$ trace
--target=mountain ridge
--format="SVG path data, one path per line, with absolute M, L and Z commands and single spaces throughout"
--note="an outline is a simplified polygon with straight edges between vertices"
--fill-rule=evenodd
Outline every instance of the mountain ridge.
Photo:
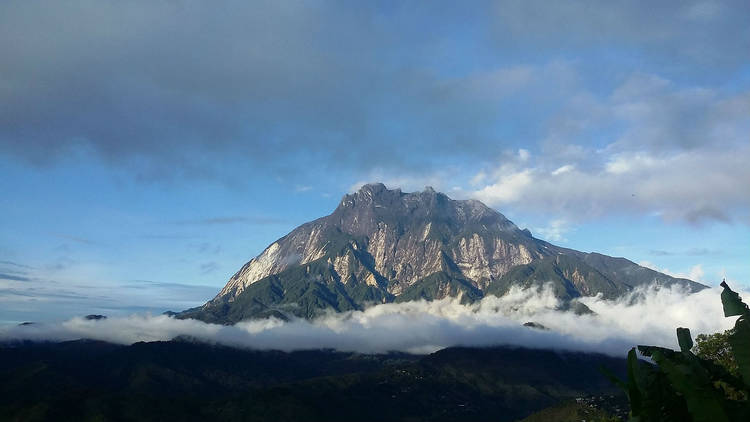
M 676 278 L 640 266 L 626 259 L 563 248 L 533 237 L 529 231 L 521 229 L 499 212 L 476 200 L 453 200 L 429 187 L 421 192 L 404 193 L 399 189 L 389 190 L 381 183 L 363 185 L 357 192 L 345 195 L 331 214 L 303 224 L 273 243 L 234 274 L 216 297 L 200 307 L 181 312 L 179 318 L 195 318 L 210 322 L 233 323 L 243 319 L 273 316 L 284 318 L 291 316 L 312 318 L 328 309 L 342 311 L 362 309 L 372 304 L 424 299 L 429 300 L 458 296 L 463 303 L 476 301 L 487 294 L 504 295 L 512 286 L 535 287 L 551 285 L 556 295 L 565 302 L 581 296 L 601 295 L 608 299 L 615 299 L 641 285 L 653 283 L 664 286 L 679 284 L 694 292 L 706 287 L 689 280 Z

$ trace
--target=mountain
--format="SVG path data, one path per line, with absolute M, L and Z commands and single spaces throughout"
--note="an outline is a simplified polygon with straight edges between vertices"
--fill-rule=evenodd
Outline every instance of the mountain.
M 293 316 L 311 318 L 328 309 L 337 311 L 358 310 L 372 304 L 459 296 L 463 303 L 473 302 L 488 294 L 503 295 L 513 286 L 531 287 L 549 284 L 565 304 L 577 297 L 601 294 L 608 299 L 615 299 L 639 286 L 654 283 L 663 286 L 681 284 L 693 291 L 706 287 L 690 280 L 675 278 L 638 265 L 626 259 L 562 248 L 536 238 L 527 230 L 522 230 L 500 213 L 475 200 L 454 200 L 428 187 L 423 192 L 405 193 L 399 189 L 389 190 L 382 184 L 367 184 L 354 194 L 345 195 L 332 214 L 304 224 L 270 245 L 262 253 L 245 264 L 229 281 L 216 297 L 204 305 L 178 314 L 178 318 L 195 318 L 209 322 L 232 323 L 251 318 L 274 316 L 282 318 Z M 577 311 L 586 311 L 585 306 L 578 304 Z

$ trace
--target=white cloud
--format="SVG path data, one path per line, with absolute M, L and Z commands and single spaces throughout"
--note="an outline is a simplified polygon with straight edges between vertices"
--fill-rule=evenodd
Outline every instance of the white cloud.
M 688 274 L 688 279 L 696 281 L 703 281 L 704 273 L 704 271 L 701 264 L 697 264 L 691 268 Z
M 642 289 L 615 303 L 591 296 L 580 300 L 594 311 L 595 315 L 579 315 L 554 310 L 557 301 L 550 289 L 524 290 L 515 288 L 503 298 L 491 296 L 473 305 L 462 305 L 455 299 L 378 305 L 363 311 L 329 314 L 313 321 L 299 320 L 284 322 L 274 319 L 246 321 L 232 326 L 208 324 L 193 320 L 179 320 L 163 316 L 135 315 L 129 317 L 94 320 L 75 318 L 61 323 L 20 326 L 7 326 L 0 328 L 0 339 L 62 340 L 88 338 L 126 344 L 141 341 L 169 340 L 179 335 L 189 335 L 206 341 L 251 348 L 290 350 L 317 348 L 335 348 L 341 350 L 365 352 L 381 352 L 396 350 L 424 353 L 455 345 L 479 346 L 504 344 L 532 347 L 595 351 L 621 356 L 635 344 L 650 344 L 676 348 L 675 328 L 679 326 L 690 327 L 693 334 L 716 332 L 730 327 L 734 320 L 723 317 L 719 289 L 708 289 L 691 295 L 679 289 Z M 521 325 L 530 320 L 548 327 L 550 332 L 526 328 Z
M 499 166 L 487 165 L 479 170 L 484 176 L 466 195 L 518 213 L 545 211 L 548 216 L 576 221 L 613 214 L 658 215 L 665 219 L 698 223 L 706 221 L 735 221 L 750 222 L 750 191 L 745 186 L 750 177 L 750 143 L 746 140 L 750 129 L 750 92 L 725 93 L 697 86 L 682 87 L 658 75 L 635 73 L 626 78 L 607 95 L 595 95 L 583 91 L 573 94 L 568 104 L 549 120 L 549 132 L 538 154 L 525 153 L 506 157 Z
M 662 160 L 658 160 L 653 157 L 641 154 L 616 154 L 606 163 L 605 168 L 606 172 L 611 173 L 616 175 L 634 172 L 635 171 L 643 171 L 662 167 L 667 163 Z
M 551 172 L 551 175 L 556 176 L 566 173 L 567 173 L 575 169 L 574 165 L 567 164 L 562 166 Z
M 639 262 L 639 265 L 643 266 L 668 275 L 678 278 L 683 278 L 698 282 L 704 282 L 704 275 L 705 275 L 702 264 L 697 264 L 691 267 L 688 271 L 684 272 L 676 271 L 672 271 L 668 268 L 661 268 L 649 261 L 643 261 Z
M 479 171 L 470 181 L 470 186 L 475 186 L 480 184 L 487 178 L 487 174 L 483 171 Z
M 489 204 L 499 204 L 519 201 L 523 199 L 524 195 L 534 182 L 532 169 L 525 169 L 520 171 L 512 172 L 502 175 L 492 184 L 486 186 L 480 190 L 475 192 L 475 197 Z
M 151 310 L 160 312 L 167 309 L 184 309 L 201 305 L 216 294 L 217 286 L 212 286 L 141 280 L 116 281 L 109 279 L 96 268 L 84 268 L 78 267 L 61 271 L 48 271 L 30 270 L 24 273 L 25 281 L 0 279 L 0 299 L 1 319 L 17 322 L 30 320 L 47 321 L 53 318 L 67 317 L 81 313 L 105 313 L 111 315 L 126 315 L 138 310 Z
M 575 221 L 613 214 L 659 215 L 666 220 L 676 220 L 698 223 L 705 221 L 748 221 L 747 216 L 750 205 L 750 192 L 745 185 L 750 178 L 750 144 L 726 149 L 695 149 L 666 154 L 646 152 L 592 153 L 591 163 L 574 167 L 560 167 L 552 157 L 549 165 L 541 158 L 538 165 L 520 166 L 500 166 L 484 185 L 466 194 L 494 206 L 512 207 L 516 212 L 533 212 L 543 209 L 550 215 Z M 604 166 L 597 166 L 595 161 L 604 162 Z
M 689 5 L 688 9 L 684 11 L 684 16 L 690 20 L 701 21 L 710 21 L 722 15 L 724 11 L 724 5 L 714 1 L 702 1 Z
M 530 152 L 526 149 L 519 149 L 518 152 L 518 156 L 520 160 L 520 161 L 525 162 L 530 158 Z
M 565 234 L 571 230 L 570 223 L 564 219 L 557 219 L 552 221 L 545 227 L 538 227 L 534 228 L 534 232 L 542 236 L 539 236 L 547 241 L 558 242 L 566 242 Z
M 455 191 L 455 182 L 459 177 L 459 169 L 452 167 L 446 167 L 439 170 L 417 174 L 410 174 L 406 172 L 395 174 L 391 171 L 385 169 L 379 168 L 369 171 L 366 179 L 361 179 L 345 188 L 349 194 L 358 191 L 364 184 L 377 182 L 385 184 L 388 189 L 394 189 L 399 188 L 406 192 L 422 191 L 425 187 L 430 186 L 440 192 Z

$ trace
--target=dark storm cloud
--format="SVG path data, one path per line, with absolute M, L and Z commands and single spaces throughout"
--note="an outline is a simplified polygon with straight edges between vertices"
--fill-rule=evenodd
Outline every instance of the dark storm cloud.
M 282 5 L 277 2 L 210 4 L 191 2 L 144 2 L 124 3 L 79 1 L 63 4 L 40 2 L 4 2 L 0 50 L 3 54 L 0 126 L 1 148 L 41 164 L 54 159 L 74 147 L 89 149 L 111 161 L 125 161 L 148 167 L 152 161 L 171 164 L 175 172 L 201 172 L 206 162 L 221 156 L 226 161 L 264 163 L 274 158 L 302 154 L 314 159 L 356 159 L 360 152 L 340 147 L 366 135 L 368 104 L 398 79 L 388 75 L 377 53 L 397 40 L 373 26 L 366 14 L 337 7 L 324 8 L 304 3 Z
M 505 65 L 496 73 L 492 63 L 511 42 L 516 52 L 546 47 L 550 38 L 575 46 L 601 42 L 599 34 L 616 45 L 656 46 L 693 64 L 718 56 L 727 67 L 746 53 L 748 28 L 740 19 L 747 5 L 684 2 L 613 5 L 590 2 L 566 3 L 569 7 L 543 2 L 496 2 L 493 15 L 477 8 L 452 5 L 373 7 L 362 3 L 274 2 L 124 2 L 79 0 L 67 2 L 5 1 L 0 6 L 0 151 L 42 165 L 56 161 L 79 149 L 133 169 L 137 178 L 152 179 L 175 176 L 216 177 L 228 168 L 271 167 L 276 171 L 291 172 L 299 167 L 295 160 L 304 160 L 305 167 L 362 169 L 426 166 L 439 157 L 489 157 L 505 148 L 494 130 L 523 118 L 506 99 L 530 82 L 523 69 Z M 472 31 L 456 22 L 472 22 Z M 467 44 L 478 52 L 467 57 Z M 495 38 L 504 40 L 499 53 Z M 533 132 L 531 121 L 521 128 Z M 467 72 L 461 66 L 485 70 Z M 558 91 L 554 85 L 541 91 Z

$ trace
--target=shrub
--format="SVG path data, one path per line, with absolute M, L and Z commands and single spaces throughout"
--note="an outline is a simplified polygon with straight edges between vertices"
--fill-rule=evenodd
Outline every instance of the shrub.
M 688 328 L 676 328 L 680 351 L 654 346 L 637 346 L 641 355 L 651 359 L 653 364 L 638 359 L 635 347 L 628 354 L 628 377 L 626 381 L 622 381 L 608 373 L 609 377 L 626 391 L 630 404 L 630 420 L 639 422 L 662 421 L 691 421 L 701 422 L 750 421 L 750 321 L 750 311 L 738 294 L 730 289 L 726 282 L 722 282 L 723 291 L 721 296 L 725 317 L 739 316 L 733 329 L 722 333 L 699 336 L 695 348 Z

